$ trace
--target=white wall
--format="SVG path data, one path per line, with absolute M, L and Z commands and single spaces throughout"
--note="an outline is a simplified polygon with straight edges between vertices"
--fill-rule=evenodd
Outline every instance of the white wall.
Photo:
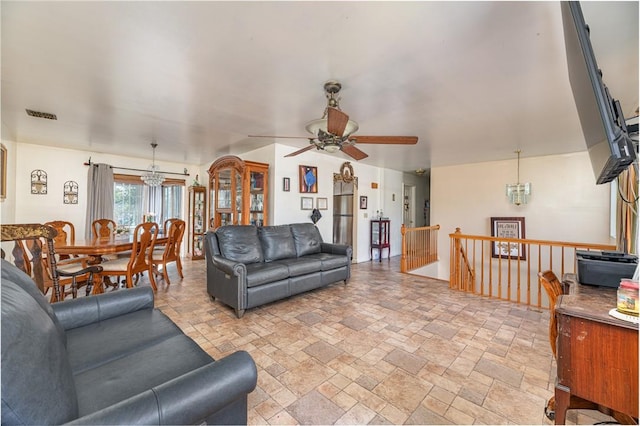
M 609 238 L 610 185 L 596 185 L 588 154 L 584 151 L 570 154 L 520 159 L 520 181 L 532 183 L 532 197 L 527 205 L 516 206 L 509 203 L 505 193 L 505 184 L 515 183 L 517 170 L 516 160 L 492 162 L 433 168 L 431 172 L 431 225 L 440 224 L 438 247 L 440 259 L 437 278 L 449 279 L 449 235 L 459 226 L 463 234 L 490 235 L 490 217 L 525 216 L 525 230 L 527 238 L 547 240 L 609 244 L 614 242 Z
M 449 236 L 458 226 L 467 234 L 490 235 L 490 217 L 525 216 L 527 238 L 580 242 L 611 243 L 609 236 L 609 185 L 596 185 L 587 152 L 563 155 L 521 159 L 520 175 L 522 181 L 531 182 L 533 194 L 530 203 L 519 207 L 509 204 L 504 193 L 505 183 L 514 183 L 516 176 L 516 160 L 471 164 L 431 169 L 431 225 L 440 225 L 438 278 L 449 279 Z M 295 149 L 289 146 L 276 144 L 240 155 L 242 159 L 269 163 L 269 224 L 281 224 L 310 221 L 311 212 L 300 208 L 300 196 L 313 196 L 315 205 L 317 197 L 328 198 L 328 210 L 323 210 L 318 226 L 325 241 L 332 241 L 333 173 L 339 173 L 341 165 L 350 160 L 359 183 L 357 196 L 368 196 L 368 209 L 354 211 L 357 239 L 354 245 L 356 262 L 369 261 L 369 221 L 380 209 L 391 221 L 391 257 L 401 254 L 402 192 L 403 176 L 401 172 L 364 165 L 339 153 L 331 155 L 309 151 L 294 157 L 284 157 Z M 92 155 L 92 162 L 103 162 L 117 166 L 146 169 L 151 159 L 140 159 L 3 141 L 8 150 L 7 199 L 0 204 L 3 223 L 22 222 L 41 222 L 64 218 L 74 223 L 78 231 L 84 229 L 86 205 L 86 182 L 88 170 L 83 164 Z M 186 167 L 191 176 L 185 178 L 189 186 L 198 174 L 202 185 L 208 185 L 207 169 L 215 159 L 199 166 L 158 161 L 161 170 L 180 172 Z M 301 165 L 317 166 L 319 182 L 317 194 L 300 194 L 297 168 Z M 49 175 L 49 190 L 47 195 L 30 195 L 30 171 L 43 168 Z M 79 205 L 63 205 L 62 186 L 66 180 L 75 180 L 80 185 Z M 285 193 L 282 187 L 283 177 L 290 177 L 291 190 Z M 372 189 L 372 183 L 378 183 L 378 189 Z
M 107 163 L 114 166 L 145 169 L 149 166 L 152 158 L 144 159 L 102 154 L 22 143 L 14 143 L 13 147 L 15 151 L 15 162 L 16 174 L 7 179 L 8 192 L 15 194 L 15 212 L 11 218 L 10 214 L 5 217 L 3 204 L 3 223 L 40 223 L 53 220 L 66 220 L 72 222 L 76 229 L 77 238 L 82 238 L 84 234 L 86 213 L 88 167 L 83 164 L 91 155 L 93 163 Z M 46 195 L 32 195 L 30 188 L 30 176 L 33 169 L 42 169 L 48 173 L 48 190 Z M 190 185 L 199 169 L 197 166 L 181 163 L 155 161 L 162 171 L 181 173 L 185 167 L 192 176 L 184 176 L 186 186 Z M 63 184 L 68 180 L 76 181 L 79 186 L 79 197 L 78 204 L 63 204 Z M 114 172 L 128 174 L 141 174 L 137 172 L 116 169 Z M 184 213 L 186 216 L 187 190 L 183 201 Z M 177 174 L 167 176 L 180 178 Z
M 304 222 L 310 222 L 312 210 L 301 210 L 301 196 L 312 197 L 316 208 L 318 197 L 327 198 L 328 210 L 321 210 L 322 217 L 317 224 L 324 241 L 332 241 L 333 229 L 333 173 L 340 173 L 340 168 L 345 161 L 350 161 L 358 181 L 357 196 L 368 196 L 368 209 L 356 209 L 354 215 L 357 240 L 354 244 L 355 258 L 357 262 L 369 261 L 370 257 L 369 220 L 381 209 L 392 221 L 391 257 L 401 254 L 401 238 L 399 230 L 402 218 L 401 203 L 402 173 L 378 168 L 361 164 L 340 153 L 330 155 L 313 150 L 308 151 L 294 157 L 284 157 L 296 149 L 279 143 L 240 155 L 241 159 L 269 163 L 269 224 L 274 225 Z M 318 192 L 313 194 L 299 193 L 299 165 L 318 167 Z M 283 180 L 287 176 L 290 180 L 290 192 L 283 191 Z M 373 182 L 378 183 L 378 189 L 371 188 Z

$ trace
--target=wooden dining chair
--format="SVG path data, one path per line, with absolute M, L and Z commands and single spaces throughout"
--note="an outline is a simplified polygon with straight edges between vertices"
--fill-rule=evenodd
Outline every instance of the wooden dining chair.
M 131 288 L 136 285 L 139 278 L 144 272 L 148 272 L 149 280 L 154 290 L 158 290 L 156 284 L 153 271 L 152 260 L 153 251 L 159 228 L 156 222 L 145 222 L 136 226 L 133 235 L 133 244 L 131 252 L 128 258 L 122 257 L 104 262 L 101 265 L 103 269 L 101 275 L 105 277 L 116 276 L 114 277 L 126 276 L 126 287 Z
M 558 299 L 564 293 L 564 287 L 553 271 L 548 270 L 537 273 L 548 297 L 549 301 L 550 320 L 549 323 L 549 339 L 552 353 L 555 359 L 557 359 L 557 346 L 558 330 L 557 321 L 555 313 Z M 615 411 L 571 394 L 568 409 L 584 409 L 597 410 L 613 417 L 621 424 L 638 424 L 631 416 Z M 555 420 L 555 396 L 552 396 L 547 403 L 544 411 L 546 416 L 551 420 Z
M 53 221 L 45 222 L 44 225 L 51 226 L 58 232 L 53 242 L 58 245 L 73 245 L 75 242 L 75 228 L 73 223 L 67 221 L 61 220 L 57 220 Z M 58 258 L 63 259 L 69 258 L 71 256 L 65 255 L 59 255 Z
M 167 263 L 176 262 L 176 267 L 180 277 L 184 278 L 182 270 L 181 257 L 180 253 L 182 241 L 187 223 L 183 220 L 174 218 L 166 220 L 164 225 L 168 227 L 164 234 L 169 238 L 161 251 L 157 249 L 153 251 L 153 255 L 152 262 L 154 274 L 160 275 L 160 265 L 162 268 L 162 277 L 169 286 L 170 282 L 167 270 Z
M 173 222 L 177 221 L 181 221 L 183 219 L 177 218 L 169 218 L 165 220 L 163 224 L 163 233 L 168 236 L 168 232 L 170 227 Z
M 86 285 L 89 290 L 94 282 L 94 276 L 100 273 L 101 267 L 97 265 L 87 265 L 86 259 L 80 258 L 63 260 L 59 260 L 55 253 L 55 239 L 57 235 L 56 229 L 50 226 L 39 224 L 9 224 L 0 226 L 1 241 L 14 241 L 15 245 L 12 251 L 15 265 L 32 278 L 42 293 L 47 294 L 50 288 L 52 293 L 50 299 L 51 303 L 64 300 L 65 296 L 70 294 L 75 298 L 77 294 L 77 289 L 82 285 Z M 2 258 L 5 259 L 5 254 L 2 250 Z
M 103 237 L 108 237 L 114 233 L 117 227 L 116 223 L 113 219 L 97 219 L 92 222 L 92 233 L 94 238 Z

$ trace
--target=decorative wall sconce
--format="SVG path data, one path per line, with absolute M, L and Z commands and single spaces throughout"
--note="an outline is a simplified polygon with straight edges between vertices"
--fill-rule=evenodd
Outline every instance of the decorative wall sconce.
M 64 204 L 78 204 L 78 186 L 77 182 L 73 181 L 68 181 L 64 183 Z
M 520 156 L 521 150 L 516 150 L 515 153 L 517 153 L 517 183 L 513 184 L 506 184 L 506 194 L 512 204 L 519 205 L 527 203 L 531 192 L 531 183 L 519 183 L 519 172 Z
M 31 194 L 38 194 L 40 195 L 47 194 L 47 174 L 45 171 L 38 169 L 31 171 Z

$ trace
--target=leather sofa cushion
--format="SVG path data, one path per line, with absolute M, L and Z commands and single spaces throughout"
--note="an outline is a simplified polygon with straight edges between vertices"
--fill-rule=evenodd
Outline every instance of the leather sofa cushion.
M 290 277 L 294 277 L 313 273 L 321 271 L 322 265 L 321 259 L 312 258 L 309 256 L 303 256 L 305 257 L 297 258 L 295 257 L 280 261 L 275 262 L 285 266 L 288 268 Z
M 67 331 L 68 348 L 70 364 L 74 375 L 127 356 L 148 346 L 161 342 L 182 332 L 168 317 L 158 310 L 145 309 L 105 320 Z
M 219 227 L 216 231 L 219 246 L 222 256 L 233 261 L 248 264 L 259 262 L 263 262 L 264 258 L 258 234 L 257 227 L 252 225 L 231 225 Z
M 296 258 L 296 249 L 292 233 L 290 227 L 287 225 L 282 225 L 280 226 L 266 226 L 258 228 L 258 234 L 261 242 L 265 262 L 270 262 L 274 260 L 290 258 Z
M 2 411 L 1 420 L 2 424 L 62 424 L 78 417 L 77 394 L 65 346 L 53 321 L 48 314 L 33 297 L 17 284 L 5 278 L 5 269 L 12 266 L 3 262 L 1 309 L 1 360 L 2 366 L 1 381 Z
M 191 339 L 185 335 L 180 334 L 156 344 L 150 345 L 126 356 L 82 373 L 75 376 L 78 391 L 78 399 L 79 415 L 83 416 L 104 408 L 109 407 L 118 402 L 134 396 L 212 362 L 212 358 L 205 352 Z M 176 396 L 176 402 L 180 404 L 180 398 L 188 398 L 188 395 Z M 134 417 L 132 412 L 126 417 L 129 424 Z
M 31 296 L 46 313 L 53 322 L 60 337 L 66 346 L 66 336 L 64 328 L 57 318 L 50 304 L 32 279 L 28 275 L 11 263 L 1 258 L 1 279 L 10 281 L 16 284 Z
M 342 267 L 347 265 L 351 261 L 347 256 L 339 255 L 335 255 L 327 253 L 318 253 L 306 257 L 317 260 L 321 262 L 321 270 L 326 271 Z
M 266 283 L 270 283 L 288 278 L 289 272 L 287 266 L 273 262 L 265 263 L 258 263 L 246 265 L 247 273 L 246 279 L 248 288 L 258 286 Z
M 313 223 L 300 223 L 298 224 L 291 224 L 290 226 L 294 239 L 297 255 L 299 257 L 310 254 L 319 253 L 321 252 L 321 247 L 322 239 L 318 229 Z

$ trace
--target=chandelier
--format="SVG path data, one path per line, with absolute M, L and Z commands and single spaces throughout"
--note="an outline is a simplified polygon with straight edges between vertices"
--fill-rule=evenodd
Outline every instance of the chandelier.
M 515 153 L 517 153 L 517 183 L 513 184 L 506 184 L 506 194 L 512 204 L 516 205 L 527 204 L 529 196 L 531 192 L 531 183 L 519 183 L 519 172 L 520 156 L 521 150 L 516 150 Z
M 159 168 L 155 164 L 155 150 L 158 144 L 152 141 L 151 146 L 153 150 L 153 157 L 152 164 L 148 168 L 146 172 L 141 176 L 141 180 L 147 185 L 151 187 L 155 187 L 159 186 L 164 182 L 165 178 L 163 174 L 159 172 Z

